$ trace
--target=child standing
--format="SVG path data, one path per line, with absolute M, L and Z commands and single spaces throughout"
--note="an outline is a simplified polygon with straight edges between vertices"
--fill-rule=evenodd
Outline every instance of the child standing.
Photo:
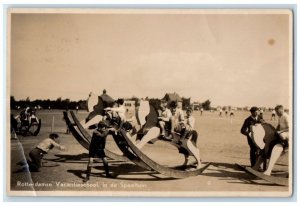
M 92 170 L 93 159 L 97 156 L 102 159 L 105 170 L 106 176 L 108 177 L 112 177 L 109 173 L 109 171 L 107 159 L 104 151 L 106 142 L 106 138 L 109 133 L 109 132 L 115 130 L 112 128 L 108 128 L 110 124 L 106 121 L 100 121 L 98 125 L 96 130 L 93 133 L 91 142 L 89 148 L 89 161 L 87 167 L 87 173 L 85 178 L 82 182 L 87 182 L 90 178 L 91 168 Z

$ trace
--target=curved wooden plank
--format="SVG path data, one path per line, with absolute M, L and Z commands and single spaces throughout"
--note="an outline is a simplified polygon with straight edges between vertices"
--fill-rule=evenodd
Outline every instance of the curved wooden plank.
M 196 176 L 202 173 L 210 164 L 210 163 L 207 164 L 203 167 L 199 169 L 191 171 L 185 171 L 174 169 L 167 167 L 161 165 L 155 162 L 146 155 L 136 147 L 137 146 L 133 143 L 124 130 L 121 130 L 121 135 L 123 136 L 131 150 L 135 153 L 138 158 L 139 158 L 146 164 L 155 171 L 166 176 L 176 178 L 185 178 L 193 176 Z
M 289 178 L 277 177 L 266 175 L 253 169 L 250 167 L 246 167 L 245 170 L 250 173 L 259 178 L 271 183 L 283 186 L 288 186 L 289 184 Z
M 255 170 L 250 167 L 240 165 L 236 163 L 235 165 L 240 169 L 257 177 L 264 180 L 269 182 L 275 184 L 283 186 L 288 186 L 288 178 L 278 177 L 271 176 L 267 175 L 265 175 L 262 173 Z
M 234 164 L 240 169 L 244 171 L 246 171 L 246 166 L 241 165 L 237 163 Z
M 41 125 L 41 119 L 39 119 L 39 123 L 37 128 L 32 134 L 33 136 L 37 136 L 40 131 Z
M 74 122 L 79 130 L 82 134 L 85 140 L 90 143 L 91 141 L 91 137 L 89 133 L 83 128 L 74 112 L 72 111 L 70 111 L 70 113 L 72 117 Z M 105 154 L 110 158 L 120 161 L 129 161 L 129 160 L 126 156 L 122 155 L 117 155 L 119 154 L 114 153 L 107 149 L 105 149 Z
M 80 134 L 78 132 L 73 125 L 70 120 L 66 112 L 64 112 L 64 117 L 69 128 L 71 132 L 75 138 L 85 149 L 89 150 L 89 146 L 90 142 L 88 139 L 90 138 L 82 138 L 84 137 Z M 105 148 L 105 152 L 106 156 L 112 159 L 120 161 L 127 161 L 129 160 L 125 157 L 114 153 L 106 149 Z
M 70 131 L 75 138 L 79 143 L 81 145 L 86 149 L 89 150 L 89 146 L 90 142 L 86 141 L 77 131 L 74 127 L 69 118 L 67 112 L 64 111 L 63 114 L 63 116 L 68 127 Z
M 73 111 L 70 111 L 70 113 L 75 125 L 76 125 L 80 132 L 83 136 L 83 138 L 90 143 L 92 138 L 90 134 L 83 128 L 80 122 L 77 117 Z
M 140 167 L 145 169 L 148 170 L 153 170 L 150 167 L 141 160 L 133 153 L 128 149 L 128 145 L 127 143 L 122 136 L 118 135 L 112 135 L 118 147 L 128 159 Z

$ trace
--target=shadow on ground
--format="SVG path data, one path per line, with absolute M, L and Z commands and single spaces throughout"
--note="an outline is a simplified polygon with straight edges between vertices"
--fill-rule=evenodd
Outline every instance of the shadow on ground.
M 247 172 L 237 165 L 236 164 L 226 163 L 221 163 L 215 162 L 211 163 L 211 167 L 208 168 L 205 173 L 201 174 L 204 176 L 218 177 L 220 181 L 221 180 L 225 180 L 229 183 L 244 184 L 253 184 L 267 186 L 272 186 L 277 185 L 266 181 L 265 181 Z M 287 174 L 288 175 L 286 171 L 274 171 L 272 176 L 276 176 L 287 177 Z
M 246 184 L 255 184 L 269 186 L 267 185 L 274 186 L 274 184 L 264 181 L 251 174 L 248 173 L 241 168 L 235 164 L 229 163 L 212 162 L 211 165 L 198 177 L 205 176 L 212 177 L 216 177 L 229 183 Z M 155 172 L 146 170 L 130 162 L 126 162 L 111 160 L 109 160 L 109 169 L 113 176 L 118 179 L 123 180 L 147 181 L 168 180 L 177 180 L 174 178 L 165 177 Z M 76 155 L 56 154 L 55 156 L 59 158 L 51 159 L 44 159 L 48 161 L 67 163 L 77 163 L 87 164 L 88 160 L 88 154 L 86 153 Z M 106 177 L 101 159 L 94 159 L 94 166 L 92 171 L 91 176 L 100 177 Z M 72 173 L 76 176 L 80 178 L 84 179 L 86 172 L 86 164 L 83 170 L 67 170 L 67 172 Z M 273 176 L 288 177 L 287 171 L 275 171 L 273 172 Z M 177 167 L 177 169 L 184 169 L 184 167 Z
M 174 180 L 174 178 L 171 178 L 159 177 L 157 172 L 151 171 L 146 170 L 136 165 L 130 163 L 126 163 L 122 162 L 124 163 L 109 163 L 109 170 L 113 177 L 119 180 L 128 180 L 143 181 L 147 181 L 168 180 Z M 94 166 L 92 170 L 91 177 L 101 177 L 106 178 L 104 167 L 102 164 L 101 165 L 95 166 Z M 82 179 L 84 179 L 85 178 L 86 170 L 68 170 L 66 171 L 72 173 L 76 176 Z M 134 176 L 135 177 L 130 177 L 130 176 Z M 145 177 L 145 176 L 145 175 L 149 177 Z

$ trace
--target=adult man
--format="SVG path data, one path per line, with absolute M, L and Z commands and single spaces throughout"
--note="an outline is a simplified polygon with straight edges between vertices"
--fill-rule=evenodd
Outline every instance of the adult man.
M 162 138 L 163 137 L 165 137 L 165 128 L 170 128 L 170 123 L 172 115 L 171 111 L 167 108 L 167 103 L 165 102 L 161 102 L 160 106 L 161 112 L 161 113 L 158 118 L 158 124 L 160 128 Z
M 250 148 L 250 157 L 251 167 L 253 167 L 255 165 L 257 157 L 256 154 L 257 148 L 250 136 L 251 132 L 251 126 L 256 124 L 258 123 L 262 123 L 263 121 L 259 115 L 258 117 L 258 108 L 254 106 L 250 109 L 251 115 L 246 119 L 245 120 L 243 125 L 241 129 L 241 133 L 247 137 L 248 144 Z
M 278 121 L 278 125 L 276 129 L 278 134 L 278 138 L 279 139 L 275 140 L 274 146 L 271 153 L 270 159 L 267 170 L 263 173 L 266 175 L 271 175 L 271 173 L 273 169 L 276 162 L 280 156 L 283 151 L 288 147 L 289 133 L 289 119 L 288 114 L 284 112 L 284 109 L 282 105 L 278 105 L 275 107 L 275 111 L 278 117 L 279 117 Z

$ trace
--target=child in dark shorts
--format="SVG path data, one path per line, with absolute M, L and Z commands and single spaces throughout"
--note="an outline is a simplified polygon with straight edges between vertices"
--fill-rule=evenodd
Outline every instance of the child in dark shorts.
M 92 169 L 93 160 L 97 155 L 97 157 L 102 159 L 105 171 L 107 177 L 112 177 L 109 173 L 109 171 L 107 159 L 104 151 L 106 142 L 106 138 L 109 133 L 115 129 L 111 128 L 107 128 L 109 127 L 109 122 L 107 121 L 101 121 L 93 133 L 91 142 L 89 148 L 89 161 L 87 167 L 87 173 L 85 178 L 82 182 L 87 182 L 90 178 L 91 169 Z

